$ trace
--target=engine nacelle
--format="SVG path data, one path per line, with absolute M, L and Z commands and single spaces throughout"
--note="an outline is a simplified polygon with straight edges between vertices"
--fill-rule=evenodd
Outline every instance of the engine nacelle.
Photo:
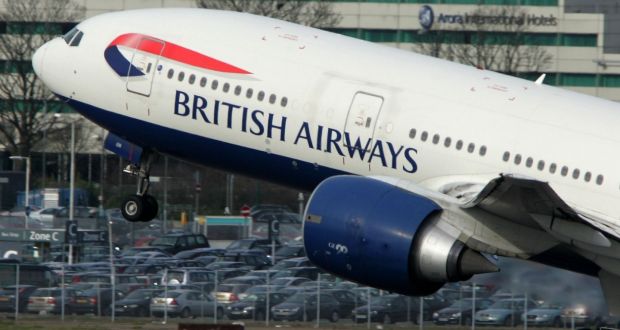
M 304 217 L 304 243 L 308 257 L 316 265 L 327 271 L 356 282 L 394 292 L 410 295 L 425 295 L 433 293 L 447 282 L 465 280 L 477 273 L 496 271 L 496 267 L 477 252 L 469 249 L 455 237 L 442 230 L 437 224 L 443 211 L 436 203 L 429 199 L 378 180 L 355 176 L 336 176 L 323 181 L 315 190 L 309 200 Z

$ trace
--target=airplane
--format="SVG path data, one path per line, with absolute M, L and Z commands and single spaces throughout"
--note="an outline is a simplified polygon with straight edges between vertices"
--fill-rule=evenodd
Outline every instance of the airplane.
M 303 236 L 308 258 L 320 268 L 344 278 L 378 288 L 409 295 L 428 295 L 449 282 L 464 281 L 476 274 L 499 271 L 488 255 L 525 259 L 598 277 L 611 312 L 620 312 L 620 247 L 620 155 L 620 107 L 614 102 L 546 85 L 543 77 L 534 82 L 273 19 L 241 13 L 198 9 L 151 9 L 109 13 L 86 19 L 65 35 L 47 42 L 32 55 L 33 71 L 54 94 L 84 116 L 109 131 L 105 147 L 132 162 L 127 171 L 139 178 L 137 192 L 124 201 L 121 209 L 127 221 L 149 221 L 157 214 L 158 202 L 148 193 L 150 166 L 158 153 L 311 191 L 304 215 Z

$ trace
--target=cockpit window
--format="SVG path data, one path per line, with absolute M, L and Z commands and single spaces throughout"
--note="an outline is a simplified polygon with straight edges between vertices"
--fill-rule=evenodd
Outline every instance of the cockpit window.
M 71 46 L 79 46 L 80 43 L 83 35 L 83 33 L 82 31 L 78 31 L 78 32 L 71 42 L 70 45 Z
M 78 28 L 73 28 L 63 36 L 63 38 L 68 45 L 74 47 L 79 45 L 83 36 L 83 32 L 77 29 Z
M 75 35 L 78 31 L 78 29 L 77 28 L 73 28 L 63 36 L 63 38 L 67 44 L 70 44 L 71 40 Z

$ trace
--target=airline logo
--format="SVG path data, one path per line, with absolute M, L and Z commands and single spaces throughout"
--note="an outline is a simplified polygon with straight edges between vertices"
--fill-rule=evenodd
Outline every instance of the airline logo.
M 176 44 L 146 35 L 134 33 L 122 34 L 116 38 L 109 44 L 104 53 L 104 57 L 106 61 L 117 74 L 122 77 L 133 77 L 146 75 L 145 73 L 130 62 L 134 52 L 140 52 L 150 54 L 156 57 L 160 57 L 195 67 L 223 73 L 244 74 L 252 74 L 250 72 L 208 56 Z

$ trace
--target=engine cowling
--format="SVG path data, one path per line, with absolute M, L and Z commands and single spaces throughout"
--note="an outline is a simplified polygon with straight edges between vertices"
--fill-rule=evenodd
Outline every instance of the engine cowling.
M 326 180 L 317 187 L 309 199 L 304 217 L 304 242 L 307 255 L 315 265 L 338 276 L 360 283 L 390 291 L 410 295 L 425 295 L 433 293 L 447 282 L 466 280 L 474 274 L 498 270 L 495 266 L 477 252 L 470 249 L 452 235 L 441 229 L 438 223 L 441 219 L 442 209 L 432 200 L 375 179 L 356 176 L 336 176 Z

